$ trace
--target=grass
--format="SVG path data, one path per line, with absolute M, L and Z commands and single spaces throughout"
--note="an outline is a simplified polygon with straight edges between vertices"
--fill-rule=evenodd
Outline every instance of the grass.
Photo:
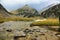
M 30 18 L 26 18 L 16 17 L 10 17 L 4 18 L 0 17 L 0 23 L 1 23 L 9 21 L 32 21 L 34 19 Z
M 55 18 L 48 18 L 48 19 L 44 21 L 40 21 L 31 23 L 31 26 L 59 26 L 60 24 L 59 25 L 59 20 Z M 10 17 L 4 18 L 0 17 L 0 23 L 6 22 L 9 21 L 31 21 L 35 19 L 33 18 L 27 18 L 15 17 Z
M 32 26 L 59 26 L 60 24 L 59 25 L 59 20 L 58 19 L 54 19 L 50 18 L 51 19 L 48 19 L 44 21 L 33 22 L 31 25 Z

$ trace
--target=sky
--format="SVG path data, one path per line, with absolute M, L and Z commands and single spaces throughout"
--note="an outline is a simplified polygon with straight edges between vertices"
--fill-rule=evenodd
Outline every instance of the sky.
M 56 4 L 60 3 L 60 0 L 0 0 L 0 3 L 9 11 L 15 10 L 22 7 L 27 4 L 32 7 L 38 10 L 41 10 L 46 7 L 52 4 Z

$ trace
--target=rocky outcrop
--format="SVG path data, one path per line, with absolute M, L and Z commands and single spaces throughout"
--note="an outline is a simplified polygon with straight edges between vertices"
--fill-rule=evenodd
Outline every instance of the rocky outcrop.
M 42 11 L 41 16 L 46 18 L 51 17 L 51 18 L 55 17 L 53 18 L 58 17 L 59 17 L 60 9 L 60 4 L 56 5 L 52 7 L 51 7 L 43 12 Z

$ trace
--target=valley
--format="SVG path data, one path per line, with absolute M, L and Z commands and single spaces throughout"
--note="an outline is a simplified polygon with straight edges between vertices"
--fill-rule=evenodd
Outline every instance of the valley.
M 39 13 L 41 12 L 35 9 L 36 8 L 31 7 L 28 5 L 27 4 L 20 8 L 16 10 L 14 10 L 10 12 L 8 12 L 0 3 L 0 40 L 60 40 L 60 28 L 59 30 L 60 26 L 59 28 L 60 24 L 60 19 L 59 21 L 60 17 L 59 19 L 60 8 L 60 4 L 54 6 L 49 8 L 49 9 L 46 10 L 41 13 Z M 44 10 L 44 9 L 43 8 L 43 10 Z

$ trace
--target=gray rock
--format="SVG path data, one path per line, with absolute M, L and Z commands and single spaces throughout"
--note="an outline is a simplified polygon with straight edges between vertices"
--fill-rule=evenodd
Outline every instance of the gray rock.
M 25 29 L 24 32 L 25 33 L 27 34 L 28 33 L 33 31 L 29 29 Z

